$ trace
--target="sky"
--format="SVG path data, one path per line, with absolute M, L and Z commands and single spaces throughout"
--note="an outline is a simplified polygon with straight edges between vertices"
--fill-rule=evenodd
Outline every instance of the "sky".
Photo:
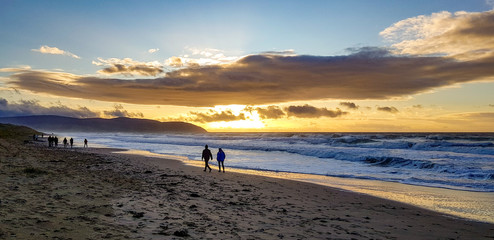
M 459 132 L 494 132 L 494 0 L 340 1 L 67 1 L 32 1 L 0 0 L 0 117 L 49 114 L 83 118 L 101 117 L 106 118 L 122 117 L 143 118 L 165 121 L 184 121 L 198 125 L 212 132 Z

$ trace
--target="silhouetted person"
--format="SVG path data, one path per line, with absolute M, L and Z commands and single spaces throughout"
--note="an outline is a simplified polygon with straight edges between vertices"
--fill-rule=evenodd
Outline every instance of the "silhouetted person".
M 65 137 L 63 141 L 64 147 L 64 148 L 67 147 L 67 140 Z
M 84 147 L 86 147 L 87 149 L 88 145 L 88 140 L 86 139 L 84 139 Z
M 208 164 L 209 160 L 213 160 L 213 157 L 211 152 L 208 148 L 208 145 L 205 145 L 205 148 L 202 153 L 202 159 L 204 159 L 205 163 L 205 167 L 204 171 L 206 171 L 207 168 L 209 168 L 209 172 L 211 172 L 211 169 L 209 165 Z
M 72 149 L 73 145 L 73 141 L 74 142 L 73 138 L 70 138 L 69 143 L 70 141 L 70 146 Z
M 221 167 L 223 167 L 223 172 L 225 172 L 224 167 L 224 161 L 226 157 L 226 155 L 222 149 L 223 148 L 219 148 L 219 150 L 217 154 L 217 159 L 219 168 L 219 172 L 221 172 Z
M 55 147 L 59 146 L 58 145 L 58 139 L 59 141 L 58 137 L 55 136 L 54 139 Z
M 48 139 L 49 147 L 52 147 L 53 144 L 53 140 L 52 136 L 49 136 Z

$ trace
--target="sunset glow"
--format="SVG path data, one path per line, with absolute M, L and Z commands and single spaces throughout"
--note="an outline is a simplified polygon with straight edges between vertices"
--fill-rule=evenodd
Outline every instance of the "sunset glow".
M 250 1 L 241 3 L 214 1 L 192 2 L 152 2 L 152 9 L 132 1 L 120 1 L 118 7 L 109 2 L 98 2 L 101 6 L 95 10 L 92 1 L 77 2 L 7 1 L 2 2 L 0 25 L 5 33 L 0 39 L 0 117 L 27 115 L 59 115 L 77 117 L 130 117 L 154 119 L 161 121 L 186 121 L 203 127 L 210 131 L 259 131 L 346 132 L 483 131 L 494 131 L 494 60 L 494 11 L 490 1 L 479 0 L 458 2 L 442 1 L 411 3 L 356 1 L 341 2 L 317 1 L 305 4 L 297 1 L 279 2 Z

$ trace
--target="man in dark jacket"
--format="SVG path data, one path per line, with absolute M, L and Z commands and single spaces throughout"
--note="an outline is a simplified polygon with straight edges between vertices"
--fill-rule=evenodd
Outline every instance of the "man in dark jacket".
M 209 160 L 213 160 L 213 157 L 211 152 L 208 148 L 208 145 L 205 145 L 205 148 L 202 153 L 202 159 L 204 159 L 205 163 L 205 167 L 204 171 L 206 171 L 207 168 L 209 168 L 209 172 L 211 172 L 211 169 L 209 165 L 208 164 Z

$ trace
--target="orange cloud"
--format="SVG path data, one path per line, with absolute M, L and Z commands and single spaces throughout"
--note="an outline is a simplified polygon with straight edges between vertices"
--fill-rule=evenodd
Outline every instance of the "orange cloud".
M 467 12 L 461 11 L 453 13 L 445 11 L 431 14 L 430 16 L 423 15 L 406 19 L 396 23 L 381 32 L 380 35 L 390 41 L 395 42 L 393 46 L 401 54 L 411 54 L 415 55 L 432 54 L 440 54 L 466 60 L 494 56 L 494 40 L 493 36 L 494 22 L 494 10 L 483 12 Z
M 61 96 L 125 103 L 191 106 L 208 106 L 237 104 L 246 105 L 263 105 L 282 102 L 327 99 L 351 99 L 355 100 L 374 99 L 384 99 L 407 96 L 461 83 L 494 80 L 494 57 L 465 61 L 461 61 L 443 57 L 407 56 L 395 56 L 381 48 L 364 48 L 346 56 L 289 56 L 267 55 L 250 55 L 230 64 L 186 68 L 166 73 L 163 77 L 151 79 L 128 79 L 89 77 L 66 73 L 29 70 L 25 70 L 12 74 L 8 79 L 11 86 L 27 90 Z
M 232 111 L 227 110 L 227 111 L 216 112 L 212 110 L 210 110 L 210 111 L 206 113 L 196 112 L 191 112 L 189 113 L 193 116 L 185 119 L 186 121 L 199 122 L 203 123 L 208 122 L 218 122 L 222 121 L 227 122 L 231 121 L 246 120 L 245 114 L 241 113 L 238 115 L 233 114 Z

